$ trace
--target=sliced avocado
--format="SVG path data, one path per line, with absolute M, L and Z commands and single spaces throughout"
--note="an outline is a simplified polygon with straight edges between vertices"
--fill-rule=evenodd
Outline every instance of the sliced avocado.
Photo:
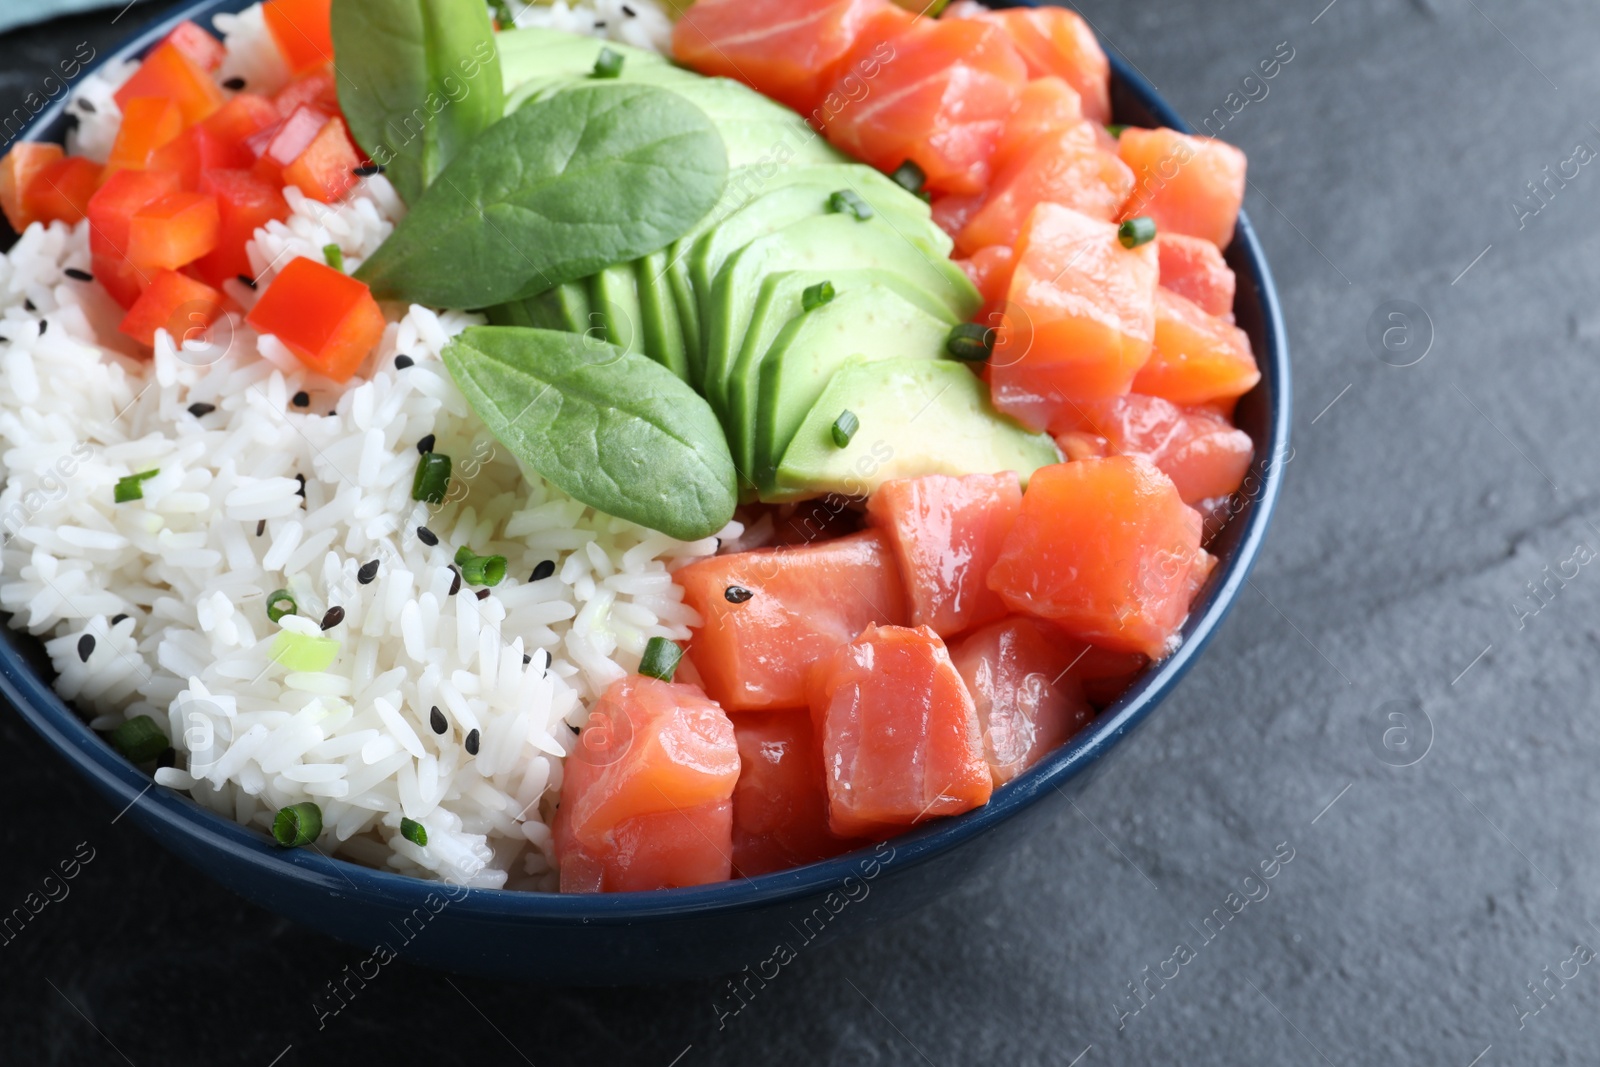
M 525 28 L 499 32 L 495 39 L 509 111 L 524 102 L 519 97 L 555 81 L 584 77 L 590 75 L 602 49 L 607 47 L 624 58 L 624 71 L 642 66 L 671 67 L 665 58 L 657 53 L 621 44 L 544 28 Z
M 945 304 L 958 321 L 967 321 L 981 305 L 981 297 L 963 271 L 950 260 L 929 254 L 905 240 L 879 216 L 862 222 L 850 215 L 830 214 L 801 222 L 752 242 L 730 258 L 715 281 L 709 300 L 702 303 L 702 326 L 706 351 L 701 390 L 718 414 L 727 420 L 727 377 L 742 348 L 760 290 L 767 276 L 779 270 L 880 269 L 899 274 Z
M 594 324 L 603 328 L 606 341 L 625 351 L 635 351 L 654 356 L 643 348 L 642 314 L 635 276 L 631 264 L 617 264 L 606 268 L 588 279 L 588 292 L 593 311 L 591 318 Z
M 729 439 L 737 464 L 758 487 L 772 487 L 777 462 L 835 372 L 852 359 L 871 361 L 887 359 L 930 360 L 942 358 L 951 324 L 942 316 L 931 314 L 882 281 L 856 286 L 847 281 L 834 282 L 838 294 L 830 303 L 793 317 L 762 356 L 740 365 L 731 384 L 735 428 Z
M 720 202 L 705 218 L 667 249 L 669 275 L 691 366 L 691 383 L 698 384 L 704 343 L 699 301 L 690 271 L 694 250 L 703 236 L 758 200 L 791 185 L 814 184 L 827 188 L 829 193 L 850 188 L 874 205 L 910 218 L 930 219 L 931 211 L 926 202 L 910 194 L 886 176 L 868 166 L 855 163 L 826 163 L 779 167 L 757 164 L 731 170 Z M 948 246 L 939 254 L 948 255 Z
M 687 382 L 689 371 L 685 341 L 669 277 L 667 254 L 662 250 L 633 263 L 640 311 L 640 325 L 646 352 Z
M 585 283 L 580 281 L 564 284 L 525 300 L 515 301 L 488 309 L 487 316 L 492 324 L 518 326 L 581 333 L 586 332 L 592 325 L 591 314 L 592 310 Z
M 1061 454 L 1048 435 L 1031 433 L 993 409 L 986 385 L 964 365 L 954 362 L 895 359 L 871 362 L 851 361 L 837 371 L 804 419 L 778 466 L 773 499 L 797 499 L 833 493 L 865 497 L 888 480 L 936 474 L 957 475 L 1015 470 L 1025 482 L 1040 467 L 1061 462 Z M 838 447 L 832 433 L 836 421 L 845 410 L 853 412 L 859 425 L 847 446 Z

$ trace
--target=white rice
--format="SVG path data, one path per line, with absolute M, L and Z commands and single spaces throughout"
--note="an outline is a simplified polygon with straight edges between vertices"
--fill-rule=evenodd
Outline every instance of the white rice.
M 698 620 L 669 576 L 676 565 L 717 551 L 717 539 L 687 544 L 584 507 L 515 462 L 473 414 L 438 357 L 444 344 L 478 317 L 416 306 L 385 306 L 389 327 L 359 376 L 342 386 L 308 371 L 278 342 L 228 315 L 180 351 L 163 331 L 148 361 L 114 331 L 121 312 L 97 286 L 66 277 L 66 268 L 90 269 L 86 225 L 32 225 L 0 263 L 0 527 L 0 606 L 15 627 L 41 637 L 57 673 L 56 690 L 102 731 L 143 713 L 164 726 L 177 759 L 155 779 L 230 818 L 266 830 L 278 808 L 313 800 L 324 812 L 319 849 L 394 870 L 484 887 L 555 888 L 549 816 L 562 779 L 562 761 L 598 692 L 635 667 L 651 636 L 685 640 Z M 319 205 L 290 190 L 291 218 L 259 230 L 248 252 L 262 286 L 290 259 L 338 243 L 351 270 L 380 245 L 403 209 L 387 181 L 377 176 L 340 205 Z M 459 545 L 509 560 L 509 577 L 481 601 L 467 585 L 451 596 L 453 555 Z M 453 458 L 452 499 L 435 508 L 410 499 L 420 439 Z M 260 14 L 218 18 L 240 77 L 262 77 Z M 105 143 L 101 120 L 120 71 L 80 86 L 79 151 Z M 333 638 L 338 654 L 326 672 L 291 672 L 273 658 L 279 642 Z M 152 469 L 139 502 L 113 503 L 118 478 Z M 299 612 L 271 624 L 265 601 L 278 588 L 291 592 Z M 427 828 L 425 848 L 400 836 L 402 816 Z M 324 634 L 319 623 L 333 606 L 345 615 Z M 246 305 L 256 294 L 239 282 L 229 292 Z M 363 585 L 357 570 L 374 560 L 378 574 Z M 547 560 L 555 572 L 535 582 L 530 575 Z M 735 522 L 721 536 L 734 544 L 744 532 Z M 431 548 L 418 537 L 422 526 L 439 538 Z M 437 707 L 446 732 L 431 728 Z
M 509 0 L 513 19 L 517 27 L 542 27 L 609 39 L 633 46 L 665 53 L 670 51 L 672 19 L 657 0 L 579 0 L 570 4 L 565 0 L 555 0 L 550 4 L 526 3 L 521 0 Z

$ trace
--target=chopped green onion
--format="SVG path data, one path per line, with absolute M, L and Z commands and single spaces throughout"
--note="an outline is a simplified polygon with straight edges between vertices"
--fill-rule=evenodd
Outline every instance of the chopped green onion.
M 833 213 L 853 215 L 857 220 L 864 221 L 873 218 L 876 210 L 863 198 L 852 189 L 842 189 L 831 194 L 828 201 L 828 210 Z
M 515 28 L 514 18 L 510 10 L 508 0 L 488 0 L 489 6 L 493 12 L 493 16 L 500 29 L 507 30 Z
M 825 281 L 809 287 L 802 293 L 802 302 L 803 310 L 808 312 L 831 302 L 837 294 L 831 282 Z
M 458 548 L 454 558 L 454 563 L 459 567 L 463 567 L 474 558 L 474 553 L 465 544 Z
M 1128 249 L 1133 249 L 1153 241 L 1157 235 L 1157 227 L 1154 219 L 1146 216 L 1142 216 L 1125 220 L 1118 229 L 1118 237 L 1121 244 Z
M 110 734 L 110 742 L 115 748 L 133 763 L 140 764 L 156 759 L 168 746 L 168 739 L 150 715 L 139 715 L 117 726 Z
M 671 683 L 683 654 L 682 650 L 676 643 L 661 637 L 653 637 L 648 642 L 637 673 Z
M 119 504 L 143 499 L 142 482 L 159 475 L 159 468 L 119 478 L 114 487 L 114 501 Z
M 475 556 L 461 566 L 462 579 L 469 584 L 484 586 L 496 586 L 503 580 L 507 572 L 507 559 L 502 556 Z
M 307 801 L 280 809 L 275 816 L 272 827 L 272 833 L 275 840 L 281 847 L 292 848 L 312 844 L 320 836 L 322 829 L 322 811 L 316 803 Z
M 1112 124 L 1105 127 L 1106 131 L 1114 138 L 1119 138 L 1128 127 L 1122 124 Z
M 337 271 L 343 272 L 344 268 L 342 249 L 335 243 L 329 243 L 323 247 L 323 253 L 326 264 L 331 268 Z
M 923 191 L 926 181 L 926 175 L 921 167 L 913 161 L 906 159 L 890 176 L 894 181 L 909 192 L 920 195 Z
M 427 830 L 421 823 L 406 817 L 402 817 L 400 829 L 402 837 L 408 841 L 420 847 L 425 847 L 428 842 Z
M 449 485 L 452 464 L 449 455 L 431 451 L 420 456 L 413 483 L 412 496 L 415 500 L 437 505 L 445 500 Z
M 624 56 L 608 48 L 602 48 L 593 68 L 593 77 L 601 79 L 615 79 L 620 77 L 624 63 Z
M 992 354 L 996 331 L 980 324 L 968 323 L 954 326 L 948 335 L 946 347 L 948 354 L 955 359 L 965 362 L 985 362 Z
M 278 589 L 267 598 L 266 607 L 268 617 L 271 622 L 278 623 L 285 615 L 293 615 L 297 613 L 297 603 L 287 589 Z
M 325 671 L 334 663 L 340 649 L 340 642 L 334 638 L 308 635 L 289 630 L 279 631 L 271 648 L 270 658 L 294 673 L 319 673 Z
M 858 417 L 851 411 L 845 409 L 833 423 L 830 430 L 832 439 L 835 445 L 842 449 L 849 445 L 860 425 Z

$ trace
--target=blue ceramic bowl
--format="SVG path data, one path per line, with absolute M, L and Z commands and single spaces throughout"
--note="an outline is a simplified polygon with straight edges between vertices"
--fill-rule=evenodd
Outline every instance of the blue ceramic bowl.
M 0 627 L 0 695 L 121 812 L 196 869 L 259 905 L 362 948 L 384 946 L 401 957 L 431 967 L 552 983 L 630 984 L 736 972 L 744 968 L 767 975 L 810 944 L 900 916 L 940 896 L 1027 833 L 1041 802 L 1080 792 L 1111 751 L 1171 692 L 1198 658 L 1234 603 L 1262 546 L 1281 484 L 1290 426 L 1290 362 L 1278 300 L 1265 258 L 1248 220 L 1242 217 L 1227 258 L 1239 277 L 1237 322 L 1250 335 L 1264 377 L 1238 407 L 1237 422 L 1257 442 L 1257 459 L 1232 519 L 1211 544 L 1221 561 L 1183 630 L 1183 645 L 1063 748 L 996 793 L 989 805 L 959 817 L 935 821 L 872 849 L 785 872 L 698 888 L 596 897 L 454 889 L 329 858 L 312 851 L 275 849 L 265 836 L 202 809 L 186 797 L 158 786 L 104 743 L 51 689 L 47 661 L 35 640 Z M 1129 66 L 1113 56 L 1115 112 L 1120 123 L 1186 129 L 1184 122 Z M 105 60 L 141 55 L 183 17 L 207 24 L 214 12 L 241 9 L 248 0 L 202 0 L 133 38 Z M 37 118 L 26 139 L 59 140 L 66 129 L 61 99 Z

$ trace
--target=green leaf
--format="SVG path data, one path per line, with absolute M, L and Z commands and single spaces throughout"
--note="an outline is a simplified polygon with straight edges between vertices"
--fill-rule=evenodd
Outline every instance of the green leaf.
M 336 0 L 331 17 L 339 102 L 352 134 L 373 161 L 381 165 L 403 199 L 410 205 L 474 138 L 501 118 L 504 102 L 502 75 L 492 27 L 482 0 Z
M 687 231 L 717 204 L 726 178 L 726 154 L 720 135 L 704 113 L 674 92 L 641 84 L 601 82 L 528 104 L 489 128 L 441 173 L 385 242 L 355 275 L 381 297 L 442 307 L 481 308 L 532 295 L 659 250 Z
M 732 519 L 737 499 L 734 465 L 723 431 L 705 400 L 671 372 L 642 354 L 627 352 L 588 336 L 555 331 L 493 326 L 469 328 L 443 349 L 445 364 L 478 415 L 515 457 L 572 496 L 596 509 L 689 542 L 713 535 Z

